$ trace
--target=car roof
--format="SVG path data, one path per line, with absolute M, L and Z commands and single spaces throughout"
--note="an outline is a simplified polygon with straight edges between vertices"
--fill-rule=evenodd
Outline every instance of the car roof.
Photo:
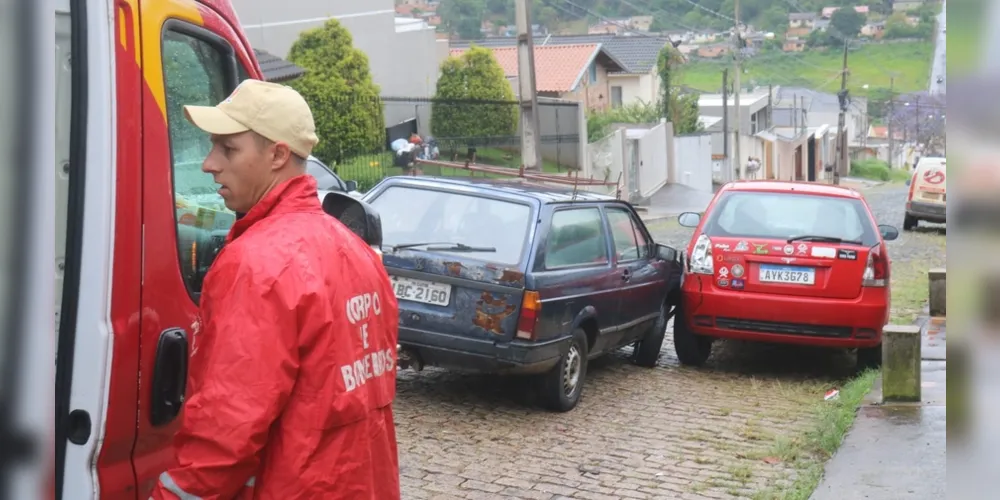
M 722 187 L 719 191 L 764 192 L 793 192 L 805 194 L 843 197 L 860 199 L 863 195 L 854 189 L 849 187 L 808 182 L 764 180 L 759 181 L 751 180 L 747 181 L 736 181 L 728 183 Z
M 559 187 L 525 181 L 521 179 L 514 180 L 435 177 L 431 176 L 412 177 L 404 176 L 393 176 L 383 181 L 386 186 L 393 185 L 400 185 L 416 187 L 448 187 L 506 196 L 516 198 L 535 200 L 543 204 L 549 204 L 575 202 L 624 202 L 612 196 L 586 191 L 580 188 L 575 191 L 571 186 Z

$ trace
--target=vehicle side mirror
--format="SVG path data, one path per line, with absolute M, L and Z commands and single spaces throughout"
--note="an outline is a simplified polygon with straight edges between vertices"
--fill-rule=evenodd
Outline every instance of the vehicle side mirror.
M 346 191 L 350 192 L 352 191 L 356 191 L 358 186 L 356 181 L 354 180 L 346 180 L 345 183 Z
M 678 261 L 679 257 L 679 254 L 677 250 L 670 246 L 662 244 L 656 244 L 657 253 L 657 257 L 662 260 L 672 262 Z
M 371 205 L 347 194 L 333 191 L 327 194 L 322 203 L 324 212 L 336 218 L 371 246 L 381 249 L 382 241 L 382 228 L 379 214 Z
M 678 221 L 681 226 L 695 228 L 693 227 L 697 227 L 700 221 L 700 214 L 693 212 L 683 212 L 678 217 Z
M 889 241 L 894 240 L 898 238 L 899 232 L 897 228 L 893 226 L 884 224 L 878 226 L 881 235 L 884 240 Z

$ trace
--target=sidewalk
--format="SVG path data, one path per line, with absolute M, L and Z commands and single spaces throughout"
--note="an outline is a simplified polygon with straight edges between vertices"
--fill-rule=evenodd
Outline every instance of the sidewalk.
M 835 456 L 826 464 L 824 478 L 813 494 L 810 500 L 845 500 L 862 499 L 881 500 L 946 498 L 946 426 L 945 389 L 946 371 L 945 348 L 946 338 L 944 318 L 923 319 L 917 321 L 923 328 L 922 349 L 922 402 L 909 404 L 881 404 L 881 378 L 876 379 L 875 385 L 859 409 L 856 421 Z

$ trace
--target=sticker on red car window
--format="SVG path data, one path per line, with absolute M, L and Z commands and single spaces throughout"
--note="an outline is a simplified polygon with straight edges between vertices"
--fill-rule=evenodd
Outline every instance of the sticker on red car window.
M 836 249 L 832 247 L 812 246 L 811 257 L 832 258 L 836 258 Z
M 804 243 L 800 243 L 797 247 L 797 253 L 798 255 L 803 256 L 807 255 L 808 246 Z
M 738 264 L 734 264 L 731 269 L 731 273 L 734 278 L 739 278 L 743 276 L 744 272 L 744 268 L 742 265 Z
M 731 288 L 738 290 L 740 290 L 744 289 L 745 283 L 743 279 L 733 279 L 731 283 Z
M 738 242 L 738 243 L 734 250 L 734 251 L 741 252 L 745 252 L 749 250 L 749 245 L 747 241 L 743 240 L 742 240 Z
M 857 251 L 850 249 L 839 249 L 837 255 L 837 259 L 852 260 L 857 260 Z

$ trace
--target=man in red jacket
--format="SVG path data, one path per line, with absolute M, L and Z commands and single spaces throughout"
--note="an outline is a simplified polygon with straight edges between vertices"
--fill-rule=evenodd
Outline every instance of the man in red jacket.
M 181 426 L 173 443 L 178 465 L 162 474 L 152 494 L 152 499 L 400 499 L 397 450 L 391 404 L 394 400 L 398 310 L 392 287 L 376 252 L 321 208 L 314 179 L 305 173 L 305 160 L 318 141 L 310 108 L 297 92 L 283 85 L 247 80 L 217 107 L 185 106 L 186 118 L 212 136 L 213 148 L 203 163 L 203 171 L 212 175 L 229 210 L 246 214 L 235 223 L 205 279 L 200 304 L 200 330 L 193 333 L 188 393 Z

